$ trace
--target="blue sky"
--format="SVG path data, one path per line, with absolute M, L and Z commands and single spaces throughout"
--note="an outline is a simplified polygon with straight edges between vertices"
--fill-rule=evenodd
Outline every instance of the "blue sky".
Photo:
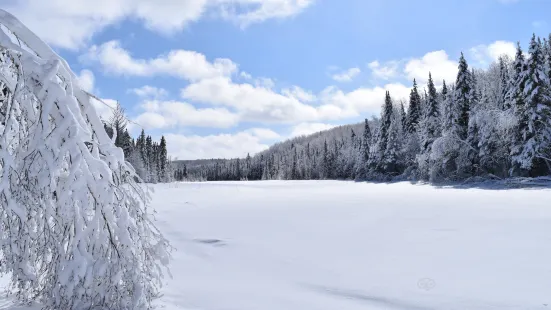
M 57 0 L 0 0 L 0 6 L 13 13 L 60 53 L 80 76 L 82 86 L 97 94 L 109 104 L 119 101 L 133 121 L 139 124 L 131 127 L 134 136 L 143 127 L 156 138 L 166 135 L 170 154 L 181 159 L 244 156 L 247 152 L 255 153 L 282 139 L 360 120 L 378 113 L 387 88 L 396 100 L 407 97 L 414 77 L 422 87 L 431 71 L 438 84 L 443 79 L 453 83 L 460 51 L 464 52 L 470 65 L 484 68 L 501 54 L 514 54 L 514 43 L 519 39 L 524 47 L 533 32 L 546 37 L 551 29 L 547 12 L 551 11 L 551 0 L 464 0 L 460 1 L 346 0 Z M 110 110 L 99 103 L 100 114 L 106 118 Z

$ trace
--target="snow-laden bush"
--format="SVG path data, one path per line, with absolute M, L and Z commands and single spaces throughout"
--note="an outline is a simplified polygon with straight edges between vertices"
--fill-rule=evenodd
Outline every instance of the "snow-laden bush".
M 0 272 L 11 274 L 12 290 L 20 301 L 40 301 L 48 309 L 135 309 L 150 308 L 152 300 L 157 296 L 163 274 L 162 267 L 166 265 L 170 257 L 168 243 L 154 225 L 149 200 L 148 189 L 136 183 L 136 172 L 124 159 L 123 153 L 107 135 L 102 124 L 91 103 L 92 96 L 78 86 L 76 76 L 65 62 L 35 35 L 10 14 L 0 9 L 0 268 Z

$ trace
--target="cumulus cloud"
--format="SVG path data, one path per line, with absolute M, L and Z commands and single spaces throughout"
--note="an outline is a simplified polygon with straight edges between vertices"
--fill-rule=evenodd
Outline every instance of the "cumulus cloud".
M 197 21 L 210 11 L 219 13 L 211 15 L 234 21 L 243 27 L 254 23 L 258 23 L 270 19 L 281 19 L 296 15 L 312 5 L 315 0 L 162 0 L 158 1 L 144 0 L 57 0 L 53 1 L 33 0 L 13 0 L 3 4 L 3 8 L 14 14 L 32 30 L 49 43 L 59 47 L 75 49 L 81 47 L 95 34 L 107 27 L 126 19 L 137 19 L 149 29 L 160 33 L 167 34 L 182 30 L 191 23 Z
M 160 99 L 167 96 L 168 95 L 168 91 L 162 88 L 160 88 L 148 85 L 141 86 L 143 87 L 130 89 L 127 91 L 136 95 L 139 97 L 143 98 L 147 98 Z
M 269 19 L 281 19 L 297 15 L 315 2 L 314 0 L 217 0 L 222 3 L 222 16 L 227 19 L 235 21 L 243 28 L 255 23 L 262 22 Z
M 321 123 L 301 123 L 294 126 L 293 127 L 291 132 L 290 137 L 296 137 L 305 135 L 309 135 L 318 132 L 333 128 L 336 125 Z
M 338 82 L 349 82 L 351 81 L 362 72 L 361 71 L 358 67 L 354 67 L 346 70 L 342 72 L 335 74 L 332 75 L 332 79 Z
M 498 60 L 500 56 L 505 55 L 514 58 L 516 51 L 516 46 L 513 42 L 505 41 L 496 41 L 487 45 L 479 45 L 470 49 L 469 51 L 472 56 L 479 66 L 486 66 L 490 63 Z
M 250 132 L 239 132 L 232 134 L 224 134 L 203 136 L 193 135 L 185 135 L 169 133 L 165 135 L 167 142 L 168 153 L 173 157 L 190 160 L 194 159 L 211 158 L 244 158 L 248 153 L 253 154 L 267 149 L 269 145 L 262 142 L 262 138 Z
M 335 87 L 329 87 L 322 91 L 320 95 L 321 101 L 328 107 L 339 107 L 341 111 L 345 111 L 343 117 L 357 117 L 363 115 L 369 115 L 378 114 L 383 103 L 386 91 L 389 90 L 393 99 L 398 100 L 409 97 L 410 88 L 400 83 L 392 83 L 380 86 L 370 88 L 362 87 L 349 92 L 345 92 Z
M 305 102 L 311 102 L 316 100 L 316 96 L 311 92 L 303 89 L 301 87 L 295 86 L 291 86 L 293 87 L 282 89 L 282 94 L 288 97 L 294 98 L 300 101 Z
M 368 67 L 371 71 L 373 76 L 374 77 L 379 79 L 388 80 L 397 76 L 398 76 L 399 72 L 398 73 L 399 61 L 390 61 L 382 65 L 379 61 L 374 61 L 370 63 L 369 62 Z
M 188 103 L 176 101 L 169 101 L 147 100 L 139 106 L 145 111 L 135 118 L 135 121 L 146 129 L 161 129 L 175 127 L 200 127 L 223 128 L 228 128 L 237 125 L 239 121 L 239 115 L 231 112 L 223 108 L 209 108 L 199 109 Z
M 399 83 L 391 83 L 381 87 L 367 88 L 359 88 L 350 92 L 345 92 L 334 86 L 327 88 L 320 93 L 315 95 L 297 86 L 284 89 L 280 92 L 269 88 L 247 83 L 236 83 L 225 77 L 206 79 L 189 85 L 182 89 L 181 94 L 182 98 L 192 101 L 217 106 L 225 106 L 237 111 L 244 121 L 289 124 L 305 122 L 315 122 L 331 120 L 341 120 L 360 116 L 365 113 L 377 113 L 384 100 L 385 90 L 390 90 L 393 96 L 397 98 L 407 97 L 409 93 L 409 88 Z
M 96 112 L 100 118 L 101 119 L 105 121 L 109 120 L 113 114 L 113 110 L 116 109 L 117 105 L 117 101 L 112 99 L 102 99 L 102 101 L 99 101 L 93 98 L 92 97 L 91 102 L 96 111 Z
M 228 76 L 237 71 L 237 65 L 229 59 L 221 58 L 216 59 L 210 63 L 203 54 L 194 51 L 180 50 L 173 50 L 164 55 L 159 56 L 151 59 L 137 59 L 133 58 L 129 51 L 125 50 L 121 45 L 119 41 L 113 40 L 104 43 L 100 45 L 93 45 L 81 59 L 86 62 L 91 62 L 100 64 L 104 72 L 117 75 L 142 76 L 168 75 L 193 81 L 201 79 L 219 76 Z
M 79 86 L 84 90 L 88 92 L 94 92 L 95 77 L 92 71 L 85 69 L 83 71 L 82 69 L 80 73 L 77 77 Z
M 223 77 L 206 79 L 189 85 L 182 90 L 181 95 L 185 99 L 208 104 L 228 106 L 239 111 L 243 114 L 244 120 L 262 122 L 283 122 L 281 123 L 293 122 L 298 119 L 314 119 L 318 117 L 318 112 L 315 107 L 305 104 L 293 97 L 284 95 L 266 87 L 244 83 L 241 84 L 232 82 L 229 78 Z
M 431 72 L 435 84 L 441 84 L 442 80 L 451 81 L 455 81 L 458 69 L 458 63 L 454 60 L 449 59 L 448 54 L 443 50 L 426 53 L 423 57 L 411 59 L 406 63 L 404 71 L 409 80 L 416 79 L 419 84 L 426 84 L 428 81 L 429 72 Z
M 281 138 L 279 134 L 272 130 L 267 128 L 251 128 L 244 131 L 251 134 L 256 137 L 257 137 L 261 140 L 273 140 Z

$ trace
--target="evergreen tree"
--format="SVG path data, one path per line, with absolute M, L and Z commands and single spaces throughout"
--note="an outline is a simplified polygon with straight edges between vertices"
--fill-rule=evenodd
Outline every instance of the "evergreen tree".
M 403 101 L 400 101 L 400 119 L 402 124 L 401 124 L 403 129 L 405 130 L 407 127 L 407 114 L 405 110 Z
M 429 72 L 428 88 L 429 90 L 427 102 L 426 111 L 423 122 L 421 138 L 421 151 L 426 153 L 430 151 L 430 147 L 436 138 L 440 136 L 440 132 L 441 128 L 440 123 L 440 117 L 438 100 L 437 96 L 437 92 L 430 73 Z
M 541 43 L 534 35 L 531 40 L 529 52 L 530 56 L 526 61 L 525 71 L 521 75 L 523 102 L 523 106 L 519 107 L 516 114 L 519 119 L 519 133 L 518 140 L 514 146 L 513 163 L 519 166 L 531 176 L 537 176 L 549 174 L 551 171 L 551 100 L 549 77 L 546 72 L 544 55 L 541 49 Z
M 448 88 L 444 79 L 441 95 L 442 97 L 442 116 L 441 114 L 442 122 L 442 131 L 446 131 L 451 130 L 453 122 L 453 112 L 452 114 L 453 108 L 453 99 L 449 92 Z
M 330 174 L 330 156 L 327 144 L 327 143 L 326 139 L 324 142 L 323 149 L 322 168 L 322 172 L 323 178 L 328 179 Z
M 386 92 L 385 101 L 382 111 L 381 116 L 381 121 L 379 129 L 379 134 L 377 144 L 377 155 L 376 159 L 379 163 L 379 170 L 384 170 L 384 156 L 387 148 L 389 136 L 389 130 L 392 122 L 393 116 L 393 105 L 392 100 L 388 91 Z
M 359 157 L 357 161 L 356 175 L 358 179 L 363 179 L 367 177 L 369 160 L 371 141 L 372 138 L 369 123 L 367 119 L 365 119 L 364 124 L 364 129 L 363 134 L 361 140 L 360 148 L 358 153 Z
M 384 170 L 387 175 L 394 176 L 398 175 L 402 172 L 401 167 L 400 161 L 402 145 L 402 129 L 401 120 L 399 115 L 391 115 L 392 120 L 388 129 L 388 140 L 383 159 L 384 166 Z
M 171 174 L 168 168 L 169 168 L 169 162 L 168 158 L 166 141 L 163 135 L 160 140 L 158 158 L 159 166 L 158 177 L 160 182 L 167 182 L 169 181 L 169 177 Z
M 503 56 L 499 58 L 500 79 L 499 84 L 499 91 L 500 91 L 498 99 L 498 103 L 500 107 L 506 110 L 510 108 L 509 104 L 507 101 L 507 91 L 509 90 L 511 77 L 510 77 L 508 65 L 504 57 Z
M 422 112 L 421 109 L 421 98 L 418 92 L 416 80 L 414 79 L 413 83 L 413 87 L 410 93 L 409 105 L 407 119 L 407 127 L 406 129 L 408 133 L 413 133 L 417 132 L 419 122 L 420 122 Z
M 462 52 L 459 62 L 459 70 L 455 85 L 455 90 L 453 96 L 453 104 L 452 109 L 453 121 L 452 125 L 454 133 L 460 139 L 465 140 L 467 137 L 469 121 L 469 113 L 471 102 L 473 97 L 472 88 L 472 83 L 471 74 L 468 69 L 468 65 Z

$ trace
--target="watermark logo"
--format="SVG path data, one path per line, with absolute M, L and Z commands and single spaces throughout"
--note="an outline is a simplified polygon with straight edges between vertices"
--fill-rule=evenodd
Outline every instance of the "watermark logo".
M 422 278 L 418 281 L 417 285 L 419 288 L 424 290 L 429 291 L 435 288 L 436 287 L 436 283 L 433 279 L 429 278 Z

